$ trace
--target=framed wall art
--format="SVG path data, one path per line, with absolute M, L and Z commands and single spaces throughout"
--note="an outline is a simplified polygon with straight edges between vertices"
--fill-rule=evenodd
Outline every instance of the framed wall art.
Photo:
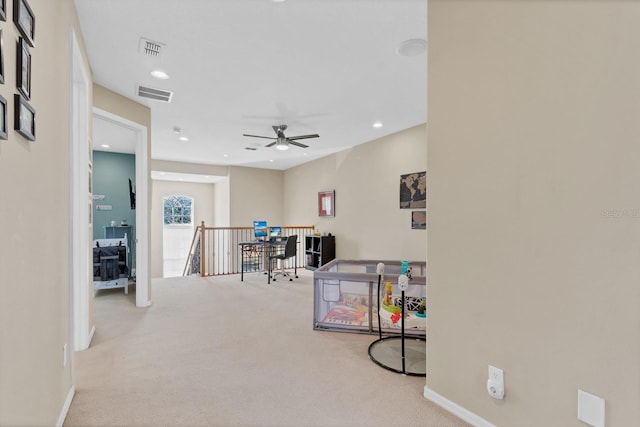
M 28 47 L 24 39 L 20 36 L 17 47 L 17 87 L 21 94 L 29 101 L 31 97 L 31 55 Z
M 0 21 L 6 21 L 6 0 L 0 0 Z
M 18 94 L 14 94 L 14 129 L 28 140 L 35 141 L 36 137 L 35 128 L 35 110 L 28 103 L 25 98 Z
M 419 211 L 412 211 L 411 222 L 411 228 L 414 229 L 421 229 L 426 230 L 426 212 L 425 210 L 421 210 Z
M 35 16 L 28 3 L 27 0 L 14 0 L 13 8 L 13 16 L 15 24 L 20 33 L 31 47 L 35 47 Z
M 335 216 L 335 190 L 330 191 L 324 191 L 318 193 L 318 204 L 319 216 L 326 216 L 331 217 Z
M 426 171 L 424 172 L 418 172 L 401 175 L 400 180 L 400 209 L 422 208 L 426 208 Z
M 0 95 L 0 139 L 4 140 L 8 140 L 7 117 L 7 102 L 5 98 Z
M 3 39 L 3 32 L 1 28 L 0 29 L 0 84 L 4 84 L 4 58 Z

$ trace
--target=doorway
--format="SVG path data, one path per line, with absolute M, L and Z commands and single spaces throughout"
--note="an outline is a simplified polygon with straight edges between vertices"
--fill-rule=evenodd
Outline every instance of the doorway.
M 149 213 L 148 201 L 149 197 L 148 190 L 149 180 L 148 163 L 147 128 L 142 125 L 101 109 L 93 107 L 93 114 L 94 120 L 100 120 L 123 130 L 131 132 L 134 138 L 136 189 L 135 196 L 135 220 L 136 224 L 134 240 L 136 249 L 135 259 L 136 277 L 136 307 L 147 307 L 151 305 L 151 294 L 149 274 L 149 223 L 148 219 Z
M 171 195 L 163 198 L 163 278 L 182 276 L 188 256 L 193 238 L 194 230 L 193 214 L 194 208 L 194 198 L 182 195 Z

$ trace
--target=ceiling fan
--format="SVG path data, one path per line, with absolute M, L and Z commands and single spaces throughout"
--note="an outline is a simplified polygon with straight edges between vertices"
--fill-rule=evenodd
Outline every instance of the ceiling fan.
M 271 139 L 274 141 L 264 146 L 267 147 L 271 147 L 275 145 L 277 149 L 282 150 L 287 150 L 290 144 L 303 148 L 308 148 L 308 146 L 296 141 L 300 139 L 316 138 L 320 136 L 317 134 L 302 135 L 291 137 L 286 137 L 283 132 L 287 129 L 287 125 L 283 125 L 273 126 L 272 127 L 275 132 L 277 136 L 275 137 L 270 137 L 257 135 L 243 134 L 243 136 L 252 137 Z

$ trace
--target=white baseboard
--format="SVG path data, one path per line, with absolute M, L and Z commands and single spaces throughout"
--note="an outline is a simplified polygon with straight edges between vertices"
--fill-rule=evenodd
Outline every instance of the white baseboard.
M 461 406 L 449 400 L 425 386 L 424 389 L 424 397 L 428 400 L 439 406 L 466 422 L 469 423 L 475 427 L 497 427 L 491 423 Z
M 65 420 L 75 393 L 75 387 L 71 386 L 65 402 L 60 414 L 58 420 L 56 424 L 56 427 L 62 427 Z

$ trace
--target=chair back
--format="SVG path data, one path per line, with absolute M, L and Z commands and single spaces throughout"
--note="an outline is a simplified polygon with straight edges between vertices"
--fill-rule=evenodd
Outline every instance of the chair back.
M 285 258 L 289 258 L 297 255 L 297 235 L 290 235 L 292 236 L 288 236 L 286 241 L 284 255 Z

